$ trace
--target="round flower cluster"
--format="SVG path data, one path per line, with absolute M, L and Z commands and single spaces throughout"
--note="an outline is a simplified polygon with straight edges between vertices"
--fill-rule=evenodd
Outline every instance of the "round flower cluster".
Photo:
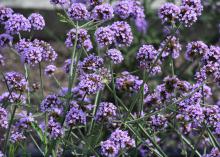
M 45 69 L 44 73 L 45 73 L 46 76 L 51 77 L 53 75 L 54 75 L 55 70 L 56 72 L 57 67 L 53 65 L 48 65 Z
M 28 113 L 28 114 L 24 112 L 21 112 L 18 116 L 20 117 L 19 120 L 15 125 L 17 129 L 27 129 L 30 125 L 31 127 L 31 123 L 35 121 L 34 120 L 32 113 Z
M 188 60 L 193 60 L 197 58 L 197 57 L 201 57 L 200 58 L 207 53 L 208 53 L 209 49 L 207 45 L 204 42 L 200 41 L 195 41 L 188 43 L 186 47 L 187 49 L 185 54 L 185 58 Z
M 43 29 L 45 26 L 45 20 L 44 19 L 40 14 L 36 13 L 32 13 L 28 18 L 28 20 L 29 20 L 31 25 L 34 30 L 43 30 Z
M 24 133 L 20 131 L 17 131 L 16 129 L 12 131 L 10 137 L 9 141 L 12 143 L 19 143 L 25 140 L 26 138 L 24 135 Z
M 62 137 L 62 136 L 64 133 L 64 131 L 60 123 L 59 122 L 55 122 L 57 121 L 52 117 L 50 117 L 47 125 L 47 130 L 49 134 L 50 138 L 55 139 Z
M 93 48 L 92 43 L 90 39 L 90 36 L 87 31 L 88 30 L 82 29 L 77 30 L 73 28 L 74 29 L 72 29 L 67 33 L 67 37 L 65 43 L 67 47 L 71 47 L 73 46 L 76 39 L 76 38 L 78 39 L 77 42 L 77 46 L 78 48 L 83 47 L 88 51 L 89 51 Z
M 51 94 L 53 95 L 49 95 L 41 102 L 40 106 L 40 110 L 43 112 L 48 112 L 53 114 L 60 115 L 62 113 L 63 109 L 62 103 L 60 99 L 57 95 Z
M 32 43 L 31 41 L 25 39 L 21 39 L 15 46 L 16 51 L 17 50 L 21 57 L 22 61 L 31 65 L 34 66 L 37 64 L 38 64 L 43 61 L 45 61 L 52 62 L 56 60 L 57 56 L 57 54 L 50 44 L 44 41 L 35 39 Z
M 117 129 L 113 132 L 112 132 L 110 137 L 106 141 L 102 141 L 101 144 L 101 153 L 105 156 L 107 156 L 116 157 L 120 151 L 121 150 L 129 149 L 130 148 L 135 147 L 135 143 L 134 139 L 133 139 L 129 136 L 127 131 L 123 131 L 119 129 Z
M 115 64 L 120 64 L 124 59 L 124 58 L 122 54 L 119 50 L 115 49 L 109 49 L 106 53 L 107 57 Z
M 152 46 L 154 45 L 142 45 L 144 46 L 140 47 L 139 51 L 137 53 L 136 58 L 138 61 L 140 68 L 150 70 L 150 68 L 153 69 L 149 72 L 153 75 L 154 75 L 161 72 L 161 69 L 159 63 L 160 65 L 160 63 L 159 59 L 153 68 L 152 66 L 156 60 L 156 59 L 158 55 L 158 51 Z
M 115 35 L 115 45 L 119 47 L 123 47 L 130 46 L 133 40 L 133 36 L 132 31 L 130 26 L 127 22 L 121 21 L 116 21 L 118 22 L 114 22 L 111 26 L 111 30 L 112 29 Z
M 18 91 L 22 93 L 23 92 L 27 89 L 27 84 L 28 84 L 24 76 L 21 74 L 17 72 L 7 72 L 4 77 L 5 77 L 5 81 L 11 91 Z
M 161 52 L 163 51 L 162 56 L 164 58 L 170 55 L 171 55 L 173 59 L 174 59 L 178 58 L 182 49 L 182 47 L 180 43 L 179 44 L 179 39 L 177 37 L 173 36 L 169 36 L 165 39 L 166 40 L 162 42 L 158 51 Z
M 95 72 L 95 71 L 103 66 L 104 62 L 103 58 L 102 58 L 98 56 L 94 56 L 96 55 L 92 54 L 90 55 L 85 58 L 84 59 L 83 61 L 79 63 L 79 69 L 80 69 L 84 72 Z
M 26 18 L 21 14 L 14 14 L 12 15 L 11 15 L 9 19 L 4 23 L 5 25 L 5 29 L 8 34 L 13 34 L 11 35 L 17 34 L 21 31 L 30 31 L 31 29 L 31 24 L 27 18 Z
M 165 3 L 159 10 L 159 17 L 162 21 L 162 23 L 165 23 L 170 24 L 174 23 L 178 20 L 180 12 L 180 8 L 174 4 L 172 3 Z
M 158 114 L 159 115 L 154 115 L 150 117 L 150 124 L 153 130 L 157 131 L 160 130 L 164 129 L 168 126 L 168 122 L 166 117 L 164 115 Z
M 119 17 L 123 19 L 127 19 L 133 12 L 133 1 L 124 0 L 122 1 L 117 2 L 117 4 L 115 4 L 114 9 L 114 13 L 119 16 Z
M 162 21 L 162 23 L 167 24 L 174 24 L 177 22 L 181 22 L 185 27 L 189 27 L 198 20 L 198 16 L 200 16 L 203 9 L 203 7 L 201 1 L 202 0 L 182 0 L 182 4 L 179 6 L 169 2 L 164 4 L 159 10 L 159 16 Z
M 104 4 L 103 4 L 95 6 L 96 7 L 92 10 L 91 17 L 92 20 L 104 20 L 104 21 L 112 19 L 114 16 L 113 11 L 114 13 L 112 6 L 106 3 Z
M 0 23 L 3 23 L 7 21 L 14 12 L 11 8 L 7 8 L 7 7 L 0 6 Z
M 82 76 L 81 76 L 79 84 L 79 88 L 89 94 L 94 94 L 98 92 L 99 91 L 104 89 L 104 85 L 102 81 L 102 77 L 100 75 L 93 73 L 91 74 L 85 74 Z
M 101 27 L 96 30 L 95 35 L 96 40 L 100 48 L 101 46 L 101 48 L 104 47 L 109 46 L 113 44 L 115 35 L 114 33 L 109 26 L 107 27 Z
M 117 89 L 123 91 L 134 92 L 138 92 L 140 90 L 143 83 L 143 80 L 140 80 L 138 76 L 133 75 L 132 76 L 129 72 L 126 71 L 122 72 L 116 79 L 116 83 L 115 81 L 116 87 Z M 145 83 L 144 88 L 145 93 L 147 93 L 148 89 L 148 87 Z
M 86 123 L 86 115 L 82 110 L 75 107 L 72 107 L 69 111 L 66 116 L 66 122 L 68 126 L 73 127 L 73 126 L 82 124 L 85 125 Z
M 105 121 L 110 122 L 116 117 L 117 108 L 113 103 L 107 102 L 101 102 L 99 105 L 98 109 L 96 113 L 95 120 L 98 121 L 103 121 L 107 120 Z
M 89 17 L 86 16 L 88 16 L 88 12 L 85 5 L 81 3 L 74 3 L 70 6 L 72 7 L 69 7 L 67 12 L 69 17 L 73 20 L 85 20 Z

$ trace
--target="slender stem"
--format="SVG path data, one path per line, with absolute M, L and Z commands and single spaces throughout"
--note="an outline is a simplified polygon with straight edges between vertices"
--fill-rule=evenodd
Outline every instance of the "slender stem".
M 15 105 L 10 119 L 9 126 L 8 127 L 6 136 L 4 146 L 4 152 L 6 155 L 8 141 L 10 134 L 11 129 L 15 114 L 17 107 L 17 105 Z
M 93 110 L 91 123 L 88 133 L 88 135 L 90 135 L 92 130 L 93 130 L 94 124 L 94 118 L 98 108 L 100 95 L 101 95 L 100 91 L 98 91 L 98 93 L 96 95 L 94 105 L 95 103 L 95 106 Z
M 24 64 L 25 74 L 25 78 L 29 86 L 29 74 L 28 69 L 26 64 Z M 29 107 L 28 111 L 29 113 L 31 108 L 30 104 L 31 106 L 30 97 L 30 91 L 28 87 L 27 92 L 27 93 L 28 107 L 29 105 L 28 109 Z
M 42 69 L 41 64 L 42 63 L 39 63 L 39 67 L 40 79 L 41 92 L 42 100 L 44 97 L 44 87 L 42 86 L 44 86 L 43 84 L 42 71 L 41 67 Z
M 44 157 L 44 152 L 42 151 L 40 147 L 37 143 L 33 136 L 30 134 L 29 134 L 32 140 L 37 148 Z

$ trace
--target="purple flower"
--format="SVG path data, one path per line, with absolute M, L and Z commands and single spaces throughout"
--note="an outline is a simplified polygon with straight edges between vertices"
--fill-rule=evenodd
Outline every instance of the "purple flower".
M 100 48 L 112 45 L 115 39 L 114 37 L 115 37 L 114 31 L 112 31 L 110 27 L 99 27 L 96 31 L 95 33 L 95 37 L 98 44 Z
M 89 51 L 93 48 L 92 43 L 90 39 L 90 35 L 88 34 L 87 30 L 83 29 L 79 29 L 77 32 L 78 39 L 77 42 L 77 47 L 79 47 L 79 48 L 83 46 L 87 51 Z M 73 46 L 76 39 L 76 29 L 72 29 L 67 33 L 67 37 L 65 43 L 67 47 L 71 47 Z
M 161 100 L 159 94 L 157 93 L 151 93 L 153 94 L 149 94 L 145 97 L 144 101 L 144 105 L 145 103 L 148 110 L 148 108 L 153 106 L 154 107 L 159 105 L 160 103 L 161 105 Z
M 107 122 L 111 122 L 116 116 L 117 108 L 113 103 L 107 102 L 102 102 L 100 103 L 95 116 L 95 120 L 98 121 L 103 121 L 107 120 Z
M 122 54 L 119 50 L 115 49 L 109 49 L 106 53 L 107 57 L 110 58 L 111 61 L 115 64 L 120 64 L 124 59 L 123 55 Z
M 220 110 L 219 106 L 215 105 L 209 105 L 211 106 L 206 106 L 203 108 L 203 112 L 205 117 L 205 119 L 208 125 L 210 125 L 212 127 L 216 127 L 218 122 L 220 118 Z
M 201 1 L 202 0 L 182 0 L 182 5 L 185 6 L 192 8 L 196 13 L 199 17 L 200 16 L 203 9 L 203 7 Z
M 91 5 L 94 6 L 102 4 L 103 0 L 89 0 Z
M 104 62 L 103 58 L 102 58 L 98 56 L 94 56 L 96 55 L 92 54 L 90 55 L 85 58 L 84 59 L 83 61 L 79 63 L 79 67 L 81 71 L 82 70 L 84 72 L 94 72 L 96 71 L 103 66 Z
M 24 92 L 27 88 L 27 84 L 28 84 L 24 76 L 21 74 L 17 72 L 7 72 L 5 75 L 5 80 L 8 86 L 11 91 L 15 91 Z
M 70 71 L 71 59 L 66 59 L 68 60 L 65 60 L 63 67 L 63 69 L 65 73 L 69 73 Z
M 202 157 L 219 157 L 220 156 L 220 152 L 218 148 L 212 148 L 211 152 L 210 153 L 210 154 L 203 155 Z
M 19 115 L 20 119 L 19 120 L 16 124 L 15 126 L 20 129 L 26 129 L 30 126 L 33 121 L 34 123 L 34 119 L 32 113 L 27 114 L 26 112 L 21 112 Z
M 129 72 L 126 71 L 122 72 L 116 79 L 116 83 L 115 81 L 116 87 L 119 90 L 131 92 L 138 92 L 140 89 L 143 83 L 143 80 L 140 80 L 138 76 L 133 75 L 132 76 Z M 145 83 L 144 88 L 146 94 L 148 90 L 148 87 Z
M 162 55 L 163 58 L 167 57 L 167 56 L 171 55 L 173 59 L 174 59 L 178 58 L 182 49 L 182 47 L 180 43 L 179 44 L 179 39 L 177 37 L 173 36 L 169 36 L 165 39 L 166 40 L 162 42 L 158 51 L 161 52 L 163 49 L 164 51 Z
M 48 65 L 45 69 L 44 71 L 46 76 L 51 77 L 53 75 L 54 75 L 55 70 L 56 72 L 57 67 L 53 65 Z
M 55 139 L 62 137 L 62 136 L 64 133 L 64 131 L 60 123 L 55 121 L 56 120 L 52 117 L 51 116 L 48 122 L 47 130 L 49 134 L 50 138 Z
M 109 140 L 114 141 L 114 143 L 118 146 L 119 146 L 120 149 L 130 148 L 135 147 L 135 143 L 134 139 L 133 139 L 129 136 L 127 131 L 119 130 L 121 129 L 117 129 L 112 133 L 111 134 L 111 135 L 109 139 Z
M 132 3 L 133 7 L 132 5 L 133 11 L 132 15 L 134 19 L 145 19 L 144 7 L 143 6 L 140 1 L 133 0 Z
M 155 61 L 157 57 L 158 53 L 158 51 L 156 51 L 156 49 L 152 46 L 154 45 L 142 45 L 144 46 L 140 47 L 139 51 L 137 52 L 136 59 L 138 60 L 139 66 L 140 68 L 149 70 Z M 154 68 L 153 66 L 153 70 L 152 68 L 151 74 L 154 75 L 161 72 L 161 69 L 159 65 L 160 61 L 159 60 Z
M 174 4 L 172 3 L 168 3 L 170 2 L 166 3 L 159 9 L 159 16 L 162 21 L 162 23 L 168 24 L 172 24 L 172 23 L 177 21 L 180 13 L 180 8 Z
M 119 152 L 119 148 L 118 145 L 115 144 L 114 141 L 110 140 L 105 140 L 107 141 L 102 141 L 100 145 L 101 145 L 101 154 L 106 157 L 115 157 L 117 156 Z
M 133 12 L 133 2 L 128 0 L 121 0 L 123 1 L 119 1 L 115 4 L 114 9 L 114 13 L 120 17 L 120 18 L 125 19 L 129 17 Z
M 69 17 L 73 20 L 86 20 L 88 15 L 88 12 L 85 5 L 81 3 L 74 3 L 69 7 L 67 12 Z
M 160 114 L 156 115 L 154 115 L 150 117 L 150 124 L 153 130 L 156 131 L 165 129 L 168 125 L 168 121 L 166 117 L 164 115 Z
M 0 107 L 0 128 L 2 128 L 7 129 L 8 127 L 8 114 L 7 110 L 3 109 L 5 108 Z
M 79 84 L 79 88 L 84 91 L 88 93 L 89 94 L 94 94 L 98 92 L 99 90 L 103 90 L 104 89 L 104 85 L 102 81 L 102 77 L 100 75 L 94 74 L 86 74 L 82 76 L 81 76 Z
M 116 21 L 118 22 L 114 22 L 111 26 L 111 30 L 112 29 L 115 35 L 115 45 L 119 47 L 123 47 L 130 46 L 133 40 L 133 36 L 132 31 L 130 26 L 127 22 L 121 21 Z
M 21 31 L 30 31 L 31 29 L 31 25 L 28 19 L 26 18 L 21 14 L 14 14 L 12 15 L 11 15 L 9 19 L 5 22 L 5 27 L 6 33 L 10 34 L 14 35 L 12 34 L 17 34 Z
M 193 121 L 196 125 L 200 125 L 204 120 L 203 108 L 199 105 L 195 104 L 196 105 L 191 105 L 187 107 L 186 106 L 186 110 L 185 108 L 183 112 L 184 116 L 184 119 L 187 121 Z
M 186 6 L 181 6 L 180 9 L 181 10 L 180 13 L 179 18 L 180 22 L 182 22 L 185 27 L 188 27 L 193 26 L 191 25 L 197 21 L 197 15 L 195 11 L 190 7 Z
M 7 8 L 7 7 L 0 6 L 0 23 L 2 23 L 2 24 L 7 21 L 14 12 L 11 8 Z
M 110 4 L 106 3 L 104 4 L 103 4 L 96 6 L 95 7 L 92 11 L 91 16 L 92 19 L 95 20 L 104 20 L 104 21 L 112 19 L 114 16 L 113 11 L 114 13 L 112 6 Z
M 22 56 L 20 57 L 22 57 L 22 61 L 33 66 L 35 66 L 35 65 L 40 63 L 43 59 L 42 55 L 43 49 L 43 48 L 38 46 L 32 45 L 34 46 L 31 46 L 25 49 Z
M 41 15 L 37 13 L 32 13 L 28 18 L 29 22 L 30 20 L 31 25 L 34 30 L 43 30 L 43 29 L 45 26 L 45 21 L 42 15 Z
M 14 45 L 16 46 L 14 46 L 17 52 L 21 55 L 24 53 L 25 49 L 30 47 L 32 44 L 29 40 L 25 39 L 20 39 L 22 40 L 18 40 L 20 41 Z
M 48 95 L 41 103 L 40 106 L 40 110 L 43 112 L 48 112 L 53 113 L 57 115 L 60 115 L 61 114 L 63 110 L 62 103 L 58 96 L 57 95 L 51 94 L 52 95 Z
M 5 103 L 9 102 L 10 103 L 18 103 L 25 104 L 26 102 L 26 97 L 23 95 L 12 92 L 13 93 L 5 92 L 0 96 L 0 103 Z
M 71 127 L 82 124 L 85 125 L 86 123 L 86 115 L 82 110 L 75 107 L 72 107 L 68 113 L 67 113 L 66 117 L 66 121 L 67 125 Z
M 220 63 L 219 59 L 220 61 L 220 47 L 218 46 L 210 46 L 209 51 L 206 53 L 205 54 L 203 57 L 203 61 L 206 65 L 209 61 L 209 63 Z
M 13 37 L 11 35 L 7 34 L 0 34 L 0 47 L 3 47 L 7 45 L 8 44 L 12 44 L 13 40 Z
M 207 54 L 209 50 L 207 45 L 201 41 L 194 41 L 189 43 L 188 43 L 186 47 L 187 48 L 185 57 L 187 60 L 191 60 L 192 61 L 198 57 L 202 57 L 203 55 Z
M 25 134 L 21 131 L 16 129 L 14 129 L 11 133 L 9 141 L 14 144 L 15 143 L 19 143 L 25 140 L 27 138 L 23 135 Z

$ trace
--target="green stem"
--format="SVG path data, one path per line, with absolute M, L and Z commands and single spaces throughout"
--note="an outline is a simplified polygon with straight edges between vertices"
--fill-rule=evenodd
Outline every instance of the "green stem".
M 6 135 L 4 146 L 4 152 L 6 156 L 6 154 L 8 141 L 9 139 L 11 129 L 15 114 L 17 107 L 17 105 L 15 105 L 11 116 L 9 124 Z

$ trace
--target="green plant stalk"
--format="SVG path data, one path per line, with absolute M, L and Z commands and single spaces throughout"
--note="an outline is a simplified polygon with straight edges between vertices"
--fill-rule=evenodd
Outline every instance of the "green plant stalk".
M 24 64 L 25 73 L 25 77 L 28 84 L 29 86 L 29 72 L 26 64 Z M 29 108 L 28 106 L 28 111 L 29 113 L 31 108 L 30 95 L 30 91 L 31 90 L 27 89 L 27 96 L 28 104 Z
M 143 126 L 139 123 L 137 125 L 141 130 L 144 134 L 150 141 L 158 151 L 162 157 L 167 157 L 167 156 L 156 142 L 152 139 L 150 134 L 149 132 L 144 130 Z M 119 99 L 118 100 L 119 102 L 122 106 L 126 112 L 130 111 L 128 109 L 123 102 Z M 135 118 L 130 112 L 129 115 L 133 121 L 134 119 L 135 121 Z M 107 88 L 112 92 L 113 92 L 111 88 L 106 84 Z
M 9 124 L 6 135 L 4 146 L 4 154 L 6 155 L 7 150 L 7 146 L 9 138 L 12 125 L 14 119 L 15 113 L 17 109 L 17 105 L 15 105 L 13 110 L 12 113 Z
M 95 106 L 93 110 L 92 116 L 93 118 L 92 118 L 90 127 L 88 133 L 88 135 L 90 135 L 92 130 L 93 130 L 94 124 L 94 118 L 97 111 L 99 104 L 99 100 L 101 93 L 99 90 L 98 93 L 96 95 L 94 105 L 95 103 Z

